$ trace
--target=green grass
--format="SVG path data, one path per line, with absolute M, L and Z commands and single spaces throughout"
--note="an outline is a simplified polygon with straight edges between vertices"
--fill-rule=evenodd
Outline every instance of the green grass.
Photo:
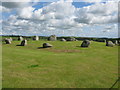
M 21 42 L 17 41 L 13 41 L 11 45 L 9 45 L 3 44 L 3 49 L 2 53 L 3 59 L 2 58 L 3 72 L 3 88 L 110 88 L 112 85 L 116 80 L 118 76 L 118 46 L 111 47 L 107 47 L 106 48 L 105 43 L 99 42 L 91 42 L 91 44 L 89 48 L 85 48 L 77 47 L 81 45 L 81 41 L 69 42 L 53 41 L 28 41 L 28 45 L 23 47 L 24 46 L 15 46 Z M 53 47 L 49 49 L 38 49 L 36 48 L 41 47 L 44 42 L 47 42 L 53 45 Z

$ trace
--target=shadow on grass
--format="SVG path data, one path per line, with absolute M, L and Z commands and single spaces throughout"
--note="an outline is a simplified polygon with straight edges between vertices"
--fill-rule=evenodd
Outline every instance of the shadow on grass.
M 39 66 L 37 63 L 36 65 L 31 65 L 27 67 L 29 68 L 39 67 Z
M 24 46 L 22 45 L 15 45 L 18 46 Z
M 7 45 L 9 44 L 3 43 L 1 44 L 3 45 Z
M 45 47 L 37 47 L 37 49 L 43 49 Z
M 52 47 L 37 47 L 37 49 L 45 49 L 50 48 Z
M 84 48 L 88 48 L 90 47 L 85 47 L 77 46 L 75 47 Z
M 75 46 L 78 47 L 82 47 L 80 46 Z

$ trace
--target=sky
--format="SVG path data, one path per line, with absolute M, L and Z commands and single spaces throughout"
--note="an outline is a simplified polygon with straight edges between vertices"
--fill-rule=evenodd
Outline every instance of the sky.
M 86 37 L 102 37 L 117 38 L 118 36 L 118 10 L 118 1 L 116 0 L 89 0 L 55 0 L 51 1 L 47 0 L 41 1 L 43 0 L 22 0 L 22 2 L 19 0 L 0 0 L 2 3 L 0 6 L 0 25 L 1 23 L 0 30 L 0 35 L 25 35 L 29 36 L 33 35 L 46 36 L 53 35 L 53 34 L 57 36 L 67 36 Z

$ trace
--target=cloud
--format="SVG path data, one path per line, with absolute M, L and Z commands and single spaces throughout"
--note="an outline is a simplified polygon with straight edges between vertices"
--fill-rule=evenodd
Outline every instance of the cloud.
M 117 18 L 118 20 L 117 13 L 117 9 L 118 11 L 117 5 L 118 4 L 114 2 L 102 3 L 96 3 L 92 5 L 81 8 L 77 8 L 73 5 L 71 0 L 65 1 L 64 1 L 60 0 L 62 1 L 53 2 L 42 8 L 36 10 L 36 9 L 31 6 L 33 5 L 23 4 L 27 6 L 23 6 L 19 4 L 18 6 L 12 5 L 15 7 L 5 6 L 8 8 L 16 8 L 17 12 L 17 14 L 15 15 L 11 15 L 8 20 L 4 21 L 3 22 L 3 34 L 21 34 L 25 35 L 25 34 L 29 35 L 33 34 L 46 35 L 54 34 L 61 35 L 76 35 L 78 36 L 82 34 L 80 33 L 86 32 L 86 34 L 90 34 L 94 32 L 91 32 L 87 33 L 87 31 L 84 31 L 84 27 L 89 26 L 101 25 L 108 24 L 117 23 Z M 91 28 L 87 28 L 88 31 Z M 95 29 L 96 27 L 92 28 Z M 101 33 L 103 32 L 102 30 Z M 96 31 L 98 31 L 99 29 Z
M 93 5 L 82 8 L 79 9 L 76 15 L 77 18 L 75 18 L 75 22 L 76 21 L 80 23 L 93 24 L 99 24 L 112 23 L 116 22 L 117 24 L 118 14 L 118 3 L 114 2 L 109 2 L 107 3 L 97 3 Z
M 2 6 L 4 6 L 4 7 L 12 9 L 13 8 L 20 8 L 28 6 L 32 0 L 4 0 L 4 3 L 2 0 Z
M 27 18 L 27 19 L 32 17 L 34 8 L 29 6 L 30 7 L 25 7 L 21 9 L 18 9 L 17 12 L 19 16 L 19 17 L 23 18 Z
M 5 7 L 1 6 L 0 7 L 0 12 L 10 12 L 11 10 Z

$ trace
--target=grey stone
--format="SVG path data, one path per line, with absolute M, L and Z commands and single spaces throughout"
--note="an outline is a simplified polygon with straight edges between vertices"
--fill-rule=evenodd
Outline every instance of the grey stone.
M 21 46 L 26 46 L 27 44 L 27 40 L 22 40 L 21 42 Z
M 89 47 L 90 43 L 90 41 L 88 40 L 84 40 L 81 45 L 81 47 Z
M 108 46 L 113 47 L 114 45 L 112 41 L 106 41 L 106 46 Z
M 116 40 L 112 40 L 113 44 L 118 45 L 118 41 Z
M 54 35 L 52 35 L 47 39 L 50 41 L 56 41 L 57 39 L 58 38 Z
M 23 39 L 24 38 L 20 36 L 19 38 L 18 36 L 18 41 L 22 41 Z
M 61 40 L 62 41 L 66 41 L 63 37 Z
M 73 37 L 70 37 L 66 40 L 69 41 L 75 41 L 77 40 Z
M 48 48 L 54 46 L 48 43 L 43 43 L 43 48 Z
M 114 43 L 116 45 L 118 45 L 118 41 L 116 39 Z
M 78 41 L 76 38 L 75 41 Z
M 39 40 L 39 36 L 34 36 L 33 39 L 34 40 L 38 41 Z
M 116 45 L 118 45 L 118 41 L 116 39 L 114 43 Z
M 117 40 L 119 47 L 120 45 L 120 40 Z
M 10 36 L 10 39 L 9 37 L 10 41 L 14 41 L 13 40 Z
M 5 43 L 7 44 L 11 44 L 11 40 L 7 38 L 5 38 Z

